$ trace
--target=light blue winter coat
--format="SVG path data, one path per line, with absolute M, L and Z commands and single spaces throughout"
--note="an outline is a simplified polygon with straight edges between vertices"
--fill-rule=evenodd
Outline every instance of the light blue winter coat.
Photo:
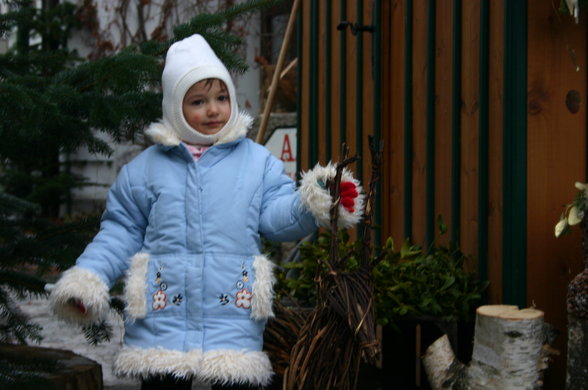
M 272 371 L 266 356 L 262 352 L 264 321 L 273 314 L 271 309 L 273 276 L 271 263 L 261 253 L 260 235 L 276 241 L 295 240 L 313 232 L 317 227 L 314 216 L 303 207 L 294 183 L 283 171 L 283 164 L 266 149 L 247 138 L 239 138 L 233 141 L 212 146 L 196 162 L 183 143 L 176 146 L 153 145 L 122 169 L 109 194 L 99 233 L 77 261 L 77 268 L 98 276 L 109 288 L 121 277 L 127 274 L 126 301 L 125 347 L 117 359 L 116 369 L 120 374 L 137 375 L 165 372 L 194 376 L 204 381 L 267 383 Z

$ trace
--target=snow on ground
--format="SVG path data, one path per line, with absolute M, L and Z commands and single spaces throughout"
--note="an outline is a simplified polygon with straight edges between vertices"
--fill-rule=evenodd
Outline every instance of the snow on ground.
M 20 301 L 19 307 L 33 322 L 41 326 L 43 339 L 39 346 L 69 350 L 99 363 L 102 367 L 104 388 L 110 390 L 136 390 L 140 389 L 139 381 L 135 380 L 117 378 L 113 373 L 112 369 L 115 356 L 122 345 L 123 337 L 123 323 L 121 317 L 113 313 L 109 319 L 109 323 L 113 325 L 113 336 L 110 342 L 106 342 L 94 347 L 88 343 L 80 328 L 68 324 L 57 319 L 51 312 L 48 301 L 45 297 Z M 194 385 L 192 390 L 205 390 L 209 387 L 201 387 Z

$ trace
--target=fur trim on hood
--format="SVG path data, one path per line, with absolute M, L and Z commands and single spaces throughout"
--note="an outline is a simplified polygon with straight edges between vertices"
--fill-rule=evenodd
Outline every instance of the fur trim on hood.
M 164 118 L 163 121 L 151 123 L 145 131 L 145 135 L 154 143 L 163 145 L 164 146 L 178 146 L 182 141 L 178 134 L 169 123 Z M 253 118 L 245 112 L 240 112 L 235 121 L 224 129 L 222 136 L 214 143 L 214 145 L 228 143 L 245 137 L 253 122 Z

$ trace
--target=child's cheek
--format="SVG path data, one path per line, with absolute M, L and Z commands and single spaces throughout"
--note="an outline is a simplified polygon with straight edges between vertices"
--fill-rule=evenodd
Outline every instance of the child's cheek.
M 202 119 L 200 114 L 195 110 L 193 110 L 186 112 L 184 116 L 186 120 L 192 127 L 197 127 L 200 123 Z

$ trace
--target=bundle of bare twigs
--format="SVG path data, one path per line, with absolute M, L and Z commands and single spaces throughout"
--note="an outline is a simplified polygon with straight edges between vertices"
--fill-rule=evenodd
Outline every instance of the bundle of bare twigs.
M 317 304 L 301 325 L 297 334 L 297 339 L 290 352 L 287 366 L 283 373 L 283 389 L 292 390 L 313 389 L 335 389 L 352 390 L 356 388 L 360 364 L 362 359 L 369 364 L 374 364 L 380 355 L 380 345 L 376 335 L 374 312 L 372 278 L 372 270 L 378 260 L 372 256 L 371 235 L 374 197 L 381 167 L 381 150 L 375 150 L 373 139 L 370 138 L 370 149 L 372 160 L 372 175 L 367 192 L 365 213 L 362 226 L 360 263 L 358 271 L 348 272 L 344 270 L 345 259 L 352 254 L 339 253 L 338 232 L 338 221 L 339 189 L 342 171 L 345 167 L 357 160 L 357 157 L 348 158 L 348 149 L 344 144 L 341 154 L 343 161 L 337 165 L 337 174 L 329 184 L 333 200 L 333 206 L 331 210 L 331 247 L 329 258 L 325 263 L 328 272 L 317 275 Z M 302 317 L 297 317 L 295 321 L 290 321 L 290 330 L 299 326 Z M 294 315 L 284 310 L 283 314 Z M 272 337 L 276 338 L 275 329 Z
M 274 372 L 277 379 L 283 378 L 286 369 L 290 363 L 290 354 L 292 347 L 296 344 L 298 336 L 308 317 L 312 309 L 308 309 L 286 305 L 277 300 L 274 304 L 274 309 L 275 317 L 269 321 L 264 334 L 264 350 L 269 354 Z M 271 389 L 280 389 L 283 387 L 274 385 Z

